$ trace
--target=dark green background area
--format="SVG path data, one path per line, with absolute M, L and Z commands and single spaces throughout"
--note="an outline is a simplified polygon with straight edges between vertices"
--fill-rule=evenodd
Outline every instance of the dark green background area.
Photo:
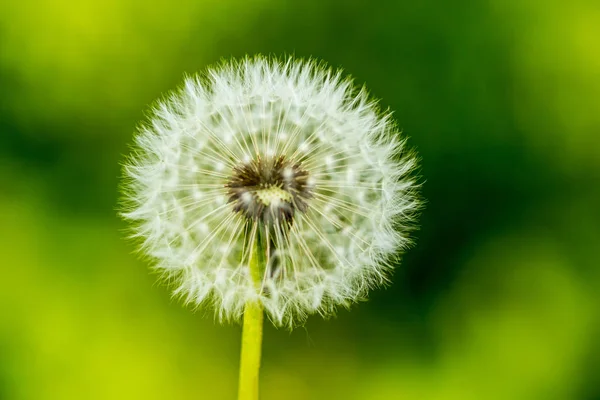
M 225 58 L 256 54 L 316 57 L 344 70 L 391 111 L 421 158 L 422 194 L 426 201 L 414 247 L 405 256 L 389 288 L 371 292 L 370 300 L 325 321 L 315 316 L 293 333 L 266 327 L 261 385 L 264 399 L 600 400 L 600 269 L 600 4 L 594 0 L 408 2 L 229 0 L 92 1 L 24 0 L 0 3 L 0 267 L 0 399 L 232 399 L 236 393 L 240 327 L 215 324 L 211 311 L 192 311 L 175 302 L 123 239 L 125 226 L 116 216 L 120 167 L 134 131 L 152 101 L 178 85 L 184 77 Z

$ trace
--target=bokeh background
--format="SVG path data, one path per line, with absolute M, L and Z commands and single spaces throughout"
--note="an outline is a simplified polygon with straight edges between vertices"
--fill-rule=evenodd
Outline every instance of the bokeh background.
M 135 128 L 153 100 L 176 86 L 184 76 L 225 58 L 257 53 L 319 57 L 345 70 L 390 108 L 422 158 L 423 194 L 427 201 L 415 247 L 406 255 L 389 288 L 373 292 L 370 299 L 326 322 L 316 317 L 292 332 L 266 327 L 261 387 L 263 399 L 600 400 L 600 15 L 600 3 L 595 0 L 474 0 L 439 1 L 277 0 L 19 0 L 0 1 L 0 399 L 234 399 L 236 392 L 240 326 L 218 326 L 210 313 L 193 312 L 178 304 L 132 253 L 133 247 L 123 239 L 125 226 L 116 216 L 120 167 Z

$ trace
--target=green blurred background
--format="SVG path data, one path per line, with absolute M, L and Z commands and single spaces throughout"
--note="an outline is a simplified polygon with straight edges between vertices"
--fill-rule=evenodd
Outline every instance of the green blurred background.
M 208 312 L 193 312 L 178 304 L 132 253 L 133 247 L 122 239 L 125 226 L 115 215 L 120 166 L 135 127 L 151 101 L 178 85 L 185 73 L 192 73 L 226 57 L 257 53 L 319 57 L 345 69 L 390 108 L 422 158 L 423 196 L 428 200 L 415 246 L 400 265 L 390 288 L 373 292 L 370 299 L 326 322 L 315 317 L 293 333 L 266 327 L 261 387 L 264 399 L 370 399 L 477 400 L 481 399 L 600 400 L 600 3 L 595 0 L 396 1 L 166 0 L 22 0 L 0 2 L 0 338 L 0 399 L 233 399 L 236 392 L 240 326 L 218 326 Z

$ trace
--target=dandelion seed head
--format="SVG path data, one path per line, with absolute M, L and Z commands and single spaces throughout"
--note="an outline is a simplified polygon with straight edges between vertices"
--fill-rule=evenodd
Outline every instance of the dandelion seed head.
M 126 175 L 124 217 L 133 222 L 134 236 L 141 239 L 141 250 L 151 258 L 155 269 L 176 286 L 174 293 L 195 306 L 211 303 L 219 319 L 239 320 L 247 301 L 260 301 L 275 325 L 295 326 L 313 312 L 329 316 L 337 306 L 347 306 L 365 297 L 368 290 L 387 281 L 396 257 L 410 242 L 408 235 L 419 205 L 415 192 L 417 185 L 412 175 L 416 162 L 389 115 L 381 111 L 365 90 L 357 90 L 351 80 L 315 61 L 269 59 L 259 56 L 225 63 L 208 69 L 205 74 L 186 78 L 182 87 L 155 106 L 150 121 L 140 128 L 136 138 L 136 150 L 125 166 Z M 263 250 L 260 282 L 256 285 L 249 273 L 251 243 L 261 240 Z

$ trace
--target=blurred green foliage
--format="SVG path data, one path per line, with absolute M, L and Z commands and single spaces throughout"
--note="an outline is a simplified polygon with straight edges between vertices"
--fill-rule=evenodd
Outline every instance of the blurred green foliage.
M 427 201 L 416 245 L 405 257 L 390 288 L 372 293 L 371 300 L 324 322 L 315 317 L 292 333 L 266 328 L 262 382 L 263 399 L 513 399 L 600 400 L 600 301 L 600 184 L 600 3 L 594 0 L 411 2 L 230 0 L 108 1 L 26 0 L 0 3 L 0 235 L 2 246 L 0 290 L 0 399 L 231 399 L 236 393 L 239 327 L 214 325 L 209 313 L 192 312 L 174 302 L 122 239 L 124 226 L 115 216 L 120 161 L 148 104 L 179 83 L 184 73 L 192 73 L 224 57 L 258 53 L 319 57 L 350 72 L 390 109 L 422 158 L 423 194 Z

